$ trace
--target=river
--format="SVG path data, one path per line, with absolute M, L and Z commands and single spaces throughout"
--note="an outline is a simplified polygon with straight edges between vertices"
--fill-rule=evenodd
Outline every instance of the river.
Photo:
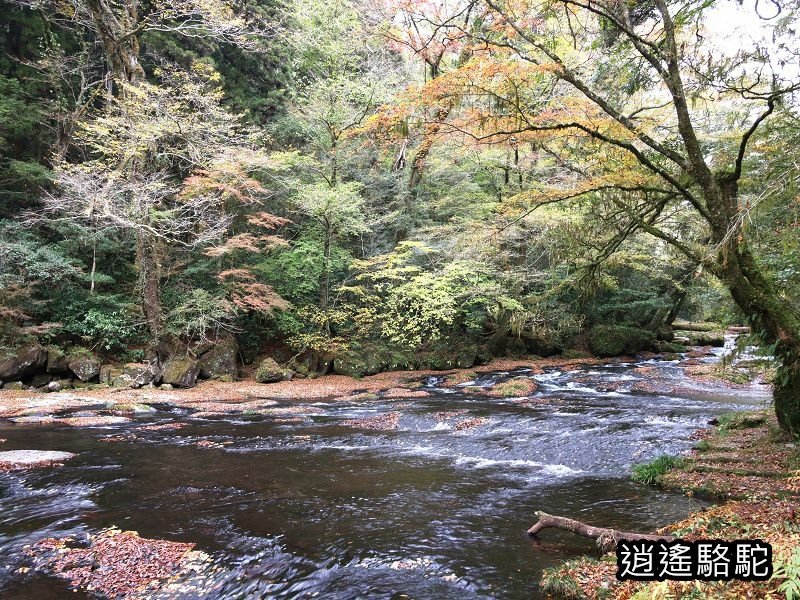
M 210 555 L 211 563 L 179 598 L 529 598 L 538 596 L 537 582 L 543 568 L 594 550 L 591 541 L 549 529 L 535 540 L 525 534 L 539 509 L 604 526 L 646 531 L 682 518 L 704 502 L 630 482 L 630 466 L 664 453 L 677 454 L 692 448 L 691 434 L 717 414 L 764 405 L 766 389 L 744 392 L 688 381 L 676 361 L 649 360 L 633 363 L 617 362 L 535 374 L 527 369 L 480 375 L 476 380 L 450 386 L 439 376 L 424 380 L 425 397 L 283 404 L 296 412 L 195 419 L 190 410 L 158 405 L 158 411 L 117 426 L 80 428 L 0 423 L 2 450 L 27 449 L 63 450 L 79 454 L 60 468 L 0 474 L 0 599 L 82 598 L 56 579 L 35 572 L 19 573 L 26 563 L 23 547 L 47 536 L 83 536 L 109 526 L 135 530 L 145 537 L 191 542 Z M 539 390 L 529 398 L 487 397 L 474 387 L 488 388 L 514 377 L 532 378 Z M 351 421 L 380 416 L 398 421 L 395 430 L 363 429 Z M 146 425 L 180 423 L 182 429 L 142 429 Z

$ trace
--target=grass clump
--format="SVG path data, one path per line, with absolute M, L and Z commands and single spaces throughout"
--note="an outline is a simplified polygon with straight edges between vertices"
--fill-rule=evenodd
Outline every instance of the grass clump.
M 685 462 L 684 458 L 668 455 L 662 455 L 647 463 L 634 465 L 632 475 L 632 479 L 636 482 L 648 485 L 653 485 L 657 483 L 659 478 L 673 468 L 681 467 Z
M 549 597 L 570 600 L 575 600 L 582 599 L 586 597 L 579 584 L 573 576 L 562 567 L 557 567 L 544 570 L 540 582 L 540 586 L 543 593 Z
M 531 379 L 523 377 L 517 377 L 506 382 L 497 384 L 489 391 L 489 395 L 500 397 L 516 397 L 527 396 L 536 392 L 538 385 Z
M 753 413 L 749 412 L 740 413 L 740 411 L 723 415 L 718 420 L 718 428 L 723 433 L 735 430 L 750 429 L 762 426 L 766 421 L 766 415 L 762 412 Z

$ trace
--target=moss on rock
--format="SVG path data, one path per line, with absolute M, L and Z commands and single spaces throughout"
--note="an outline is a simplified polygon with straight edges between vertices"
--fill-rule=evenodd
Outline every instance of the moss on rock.
M 634 353 L 642 350 L 654 348 L 655 339 L 652 332 L 634 327 L 614 325 L 596 325 L 589 331 L 588 338 L 589 347 L 593 354 L 603 357 Z

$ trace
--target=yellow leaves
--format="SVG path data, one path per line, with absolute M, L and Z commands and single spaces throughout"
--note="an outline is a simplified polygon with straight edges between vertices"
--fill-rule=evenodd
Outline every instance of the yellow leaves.
M 631 190 L 648 185 L 652 179 L 641 171 L 612 171 L 591 178 L 574 181 L 572 186 L 550 187 L 530 190 L 517 194 L 507 201 L 505 207 L 507 211 L 517 208 L 526 208 L 532 206 L 550 204 L 587 195 L 593 192 L 612 189 L 622 189 Z

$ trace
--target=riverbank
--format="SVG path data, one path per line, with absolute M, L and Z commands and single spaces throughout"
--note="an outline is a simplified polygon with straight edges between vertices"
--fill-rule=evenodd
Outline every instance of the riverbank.
M 628 356 L 610 360 L 593 357 L 580 358 L 549 358 L 496 359 L 486 364 L 465 369 L 401 371 L 390 371 L 360 378 L 337 375 L 328 375 L 312 379 L 301 379 L 264 384 L 260 384 L 251 379 L 234 382 L 201 381 L 194 388 L 165 390 L 159 387 L 127 388 L 113 388 L 104 386 L 66 392 L 42 393 L 6 390 L 0 391 L 0 418 L 26 419 L 30 423 L 58 412 L 101 406 L 115 413 L 123 414 L 145 409 L 151 404 L 165 405 L 197 410 L 207 415 L 257 412 L 271 407 L 278 401 L 293 401 L 302 402 L 333 399 L 353 400 L 356 394 L 370 399 L 377 395 L 386 398 L 418 397 L 428 393 L 418 389 L 424 379 L 430 377 L 449 378 L 453 381 L 467 382 L 477 374 L 526 368 L 537 374 L 550 367 L 568 369 L 578 366 L 631 360 Z M 69 425 L 92 424 L 72 419 L 63 423 Z
M 544 571 L 541 587 L 551 596 L 561 598 L 606 598 L 618 600 L 635 598 L 787 598 L 786 588 L 800 585 L 800 520 L 800 445 L 779 429 L 774 416 L 769 410 L 726 416 L 713 428 L 697 433 L 698 442 L 691 454 L 666 473 L 656 478 L 660 487 L 722 502 L 712 508 L 694 513 L 685 519 L 662 528 L 657 533 L 674 535 L 687 540 L 706 539 L 730 540 L 759 539 L 772 544 L 775 574 L 771 580 L 764 582 L 703 582 L 699 581 L 631 582 L 620 583 L 615 576 L 617 566 L 615 554 L 609 553 L 598 559 L 583 557 Z

